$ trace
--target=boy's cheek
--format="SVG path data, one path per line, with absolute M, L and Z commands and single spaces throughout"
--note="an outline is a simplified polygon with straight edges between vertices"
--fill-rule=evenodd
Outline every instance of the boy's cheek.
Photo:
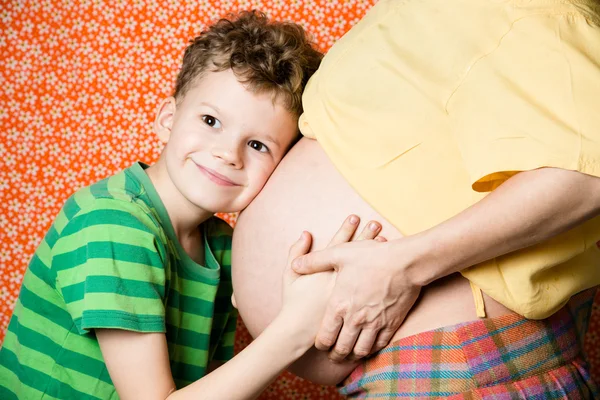
M 275 170 L 279 162 L 275 162 L 271 164 L 264 167 L 256 174 L 255 178 L 256 186 L 261 189 L 259 189 L 256 194 L 262 190 L 269 178 Z

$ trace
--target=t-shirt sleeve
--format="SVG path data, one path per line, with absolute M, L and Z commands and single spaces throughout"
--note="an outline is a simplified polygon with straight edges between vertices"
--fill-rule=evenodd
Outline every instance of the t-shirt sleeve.
M 600 53 L 591 50 L 600 46 L 599 27 L 585 22 L 582 16 L 573 16 L 573 20 L 562 16 L 553 17 L 544 15 L 527 17 L 517 21 L 503 37 L 500 43 L 479 59 L 474 60 L 466 76 L 448 100 L 447 109 L 460 150 L 474 190 L 483 192 L 492 190 L 507 179 L 519 172 L 544 167 L 555 167 L 600 176 L 600 113 L 597 106 L 600 95 Z
M 52 268 L 57 274 L 57 290 L 61 291 L 67 307 L 79 332 L 83 334 L 94 328 L 110 328 L 144 332 L 165 332 L 165 313 L 164 304 L 166 275 L 164 265 L 164 250 L 158 237 L 156 225 L 150 217 L 135 204 L 116 200 L 98 199 L 94 208 L 83 211 L 71 219 L 61 232 L 60 237 L 53 248 Z

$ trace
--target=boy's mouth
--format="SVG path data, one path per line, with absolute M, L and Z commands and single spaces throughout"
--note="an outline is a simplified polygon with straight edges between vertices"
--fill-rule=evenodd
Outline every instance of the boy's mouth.
M 225 176 L 209 168 L 196 164 L 200 171 L 212 181 L 217 184 L 224 186 L 240 186 Z

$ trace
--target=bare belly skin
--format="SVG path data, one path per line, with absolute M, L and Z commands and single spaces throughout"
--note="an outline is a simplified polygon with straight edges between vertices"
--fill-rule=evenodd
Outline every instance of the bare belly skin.
M 232 259 L 233 283 L 237 305 L 241 316 L 251 334 L 255 337 L 274 319 L 281 306 L 281 278 L 290 245 L 296 241 L 304 229 L 314 236 L 313 249 L 323 249 L 349 213 L 361 216 L 361 228 L 371 219 L 381 222 L 383 227 L 381 234 L 389 240 L 403 237 L 393 226 L 361 199 L 337 171 L 317 142 L 303 138 L 282 161 L 261 193 L 239 217 L 234 234 Z M 419 300 L 395 335 L 393 341 L 412 335 L 441 327 L 477 319 L 469 282 L 458 273 L 437 281 L 424 289 Z M 355 368 L 356 363 L 333 364 L 329 361 L 326 354 L 313 349 L 289 368 L 292 372 L 302 377 L 321 384 L 337 384 Z M 484 295 L 488 318 L 511 313 L 508 309 Z

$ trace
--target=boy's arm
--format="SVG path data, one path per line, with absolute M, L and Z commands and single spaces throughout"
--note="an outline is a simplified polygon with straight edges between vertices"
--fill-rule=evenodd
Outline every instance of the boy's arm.
M 148 400 L 155 399 L 165 399 L 176 389 L 171 373 L 165 333 L 143 333 L 114 329 L 96 329 L 95 331 L 101 350 L 104 359 L 112 381 L 121 399 L 143 398 Z
M 140 333 L 120 330 L 100 329 L 96 333 L 106 365 L 120 398 L 124 400 L 141 398 L 151 400 L 180 399 L 251 399 L 259 395 L 273 379 L 291 363 L 312 346 L 313 339 L 307 339 L 302 343 L 293 339 L 293 333 L 301 330 L 292 326 L 298 320 L 281 315 L 254 341 L 234 358 L 206 376 L 183 389 L 176 391 L 170 368 L 165 333 Z
M 317 330 L 321 323 L 330 294 L 335 282 L 335 274 L 331 272 L 301 276 L 292 271 L 290 264 L 295 258 L 308 252 L 311 245 L 311 236 L 304 232 L 300 239 L 291 247 L 284 276 L 283 306 L 281 312 L 260 336 L 235 357 L 208 375 L 182 389 L 177 391 L 170 371 L 168 351 L 165 333 L 141 333 L 111 329 L 96 329 L 96 335 L 111 378 L 121 399 L 175 400 L 194 399 L 252 399 L 259 395 L 275 377 L 313 345 Z M 332 240 L 330 246 L 348 241 L 353 235 L 359 222 L 358 216 L 350 216 Z M 365 229 L 355 240 L 373 239 L 380 230 Z M 380 242 L 386 239 L 377 238 Z

